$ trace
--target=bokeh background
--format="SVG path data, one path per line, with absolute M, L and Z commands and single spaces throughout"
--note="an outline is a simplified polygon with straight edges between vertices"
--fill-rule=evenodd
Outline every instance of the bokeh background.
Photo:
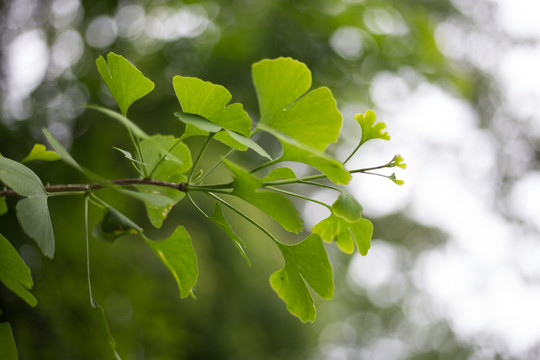
M 346 256 L 329 247 L 335 274 L 336 294 L 332 301 L 318 300 L 318 320 L 305 325 L 292 316 L 269 286 L 268 276 L 282 265 L 277 253 L 255 229 L 237 219 L 231 219 L 246 242 L 254 266 L 248 267 L 222 232 L 207 223 L 185 202 L 179 203 L 161 230 L 148 233 L 155 238 L 165 238 L 179 222 L 191 233 L 200 266 L 197 299 L 180 300 L 174 279 L 141 241 L 126 236 L 113 244 L 90 240 L 94 297 L 104 306 L 121 355 L 127 359 L 535 359 L 540 357 L 540 69 L 540 24 L 537 5 L 527 0 L 322 0 L 286 1 L 252 0 L 201 1 L 9 0 L 0 2 L 0 154 L 21 160 L 36 142 L 45 142 L 40 129 L 47 127 L 82 164 L 111 178 L 133 176 L 132 169 L 112 147 L 129 148 L 123 127 L 80 106 L 87 103 L 115 106 L 96 70 L 94 59 L 111 51 L 124 55 L 156 83 L 156 90 L 132 106 L 129 116 L 149 133 L 178 134 L 182 127 L 171 114 L 179 109 L 171 84 L 172 75 L 189 75 L 226 86 L 256 120 L 258 109 L 249 66 L 260 59 L 289 55 L 309 65 L 315 84 L 332 88 L 345 119 L 342 141 L 331 150 L 343 160 L 361 135 L 352 115 L 372 108 L 387 125 L 392 142 L 370 141 L 349 164 L 352 169 L 385 163 L 400 152 L 409 166 L 397 176 L 407 181 L 401 188 L 381 177 L 357 176 L 350 186 L 376 227 L 369 256 Z M 51 198 L 57 248 L 54 260 L 44 259 L 32 241 L 22 234 L 12 210 L 0 218 L 0 228 L 31 268 L 38 305 L 32 309 L 0 285 L 0 321 L 11 322 L 21 359 L 102 359 L 113 358 L 91 315 L 87 289 L 82 199 Z M 31 166 L 49 184 L 85 181 L 61 162 Z M 115 205 L 146 226 L 143 208 L 126 201 L 110 198 Z M 326 214 L 313 205 L 299 205 L 308 229 Z M 214 160 L 224 148 L 216 144 L 212 147 Z M 322 192 L 313 195 L 332 202 L 330 194 Z M 240 155 L 236 161 L 254 161 L 247 155 Z M 99 214 L 92 213 L 91 221 L 97 222 Z

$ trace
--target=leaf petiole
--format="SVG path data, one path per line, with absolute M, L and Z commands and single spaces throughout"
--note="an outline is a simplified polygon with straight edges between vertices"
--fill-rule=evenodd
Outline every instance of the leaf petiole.
M 271 233 L 255 221 L 246 215 L 241 211 L 235 207 L 211 192 L 205 192 L 209 195 L 238 214 L 246 220 L 252 224 L 260 230 L 278 245 L 281 244 Z
M 210 141 L 214 135 L 214 133 L 210 133 L 207 137 L 205 142 L 200 150 L 198 155 L 193 165 L 188 178 L 188 184 L 190 184 L 192 180 L 194 172 L 202 157 L 210 142 Z
M 325 207 L 330 210 L 331 210 L 331 206 L 328 205 L 320 201 L 298 194 L 281 189 L 273 187 L 268 186 L 267 189 L 287 195 L 299 198 L 308 201 L 316 203 Z

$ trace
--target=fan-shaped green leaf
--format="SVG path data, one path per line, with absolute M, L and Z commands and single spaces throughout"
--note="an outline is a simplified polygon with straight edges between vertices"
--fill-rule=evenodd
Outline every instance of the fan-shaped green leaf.
M 124 117 L 132 103 L 151 92 L 154 87 L 154 83 L 143 75 L 136 67 L 123 57 L 112 52 L 107 55 L 107 61 L 101 56 L 95 61 L 99 72 L 117 103 Z
M 244 258 L 249 266 L 251 266 L 251 263 L 245 251 L 245 245 L 239 237 L 234 231 L 225 217 L 219 203 L 216 202 L 213 214 L 209 219 L 215 223 L 229 236 L 236 246 L 241 254 Z
M 174 115 L 183 122 L 190 125 L 194 126 L 200 130 L 204 132 L 204 134 L 211 133 L 215 133 L 221 131 L 222 127 L 213 123 L 201 116 L 195 114 L 176 112 L 175 111 Z
M 116 349 L 116 342 L 111 332 L 105 312 L 102 306 L 98 303 L 91 297 L 92 304 L 92 314 L 102 334 L 106 339 L 116 359 L 121 360 L 121 359 Z
M 259 145 L 248 137 L 242 135 L 226 129 L 225 131 L 232 139 L 245 146 L 251 149 L 261 156 L 265 157 L 270 160 L 272 160 L 272 159 L 268 153 Z
M 285 261 L 285 266 L 280 270 L 271 274 L 270 281 L 272 287 L 285 302 L 289 311 L 304 322 L 309 321 L 314 321 L 316 316 L 316 310 L 312 298 L 306 285 L 306 283 L 318 294 L 323 298 L 328 299 L 332 298 L 334 289 L 332 268 L 320 237 L 316 234 L 312 234 L 305 239 L 299 244 L 293 245 L 278 244 Z
M 319 234 L 322 239 L 327 242 L 335 241 L 339 248 L 344 252 L 351 254 L 354 250 L 354 244 L 356 241 L 356 245 L 360 254 L 366 255 L 370 247 L 372 232 L 373 234 L 373 227 L 370 221 L 362 218 L 352 221 L 348 221 L 346 218 L 338 216 L 332 213 L 328 218 L 324 219 L 312 227 L 312 233 Z
M 276 168 L 271 171 L 263 180 L 264 182 L 268 182 L 277 180 L 281 180 L 296 179 L 297 177 L 293 170 L 287 167 L 279 167 L 281 168 Z
M 238 133 L 248 137 L 251 135 L 251 120 L 249 116 L 243 109 L 242 105 L 237 103 L 228 105 L 232 97 L 228 90 L 222 86 L 213 84 L 196 78 L 190 77 L 175 76 L 173 79 L 173 86 L 178 99 L 184 113 L 195 114 L 200 116 L 221 127 Z
M 22 196 L 45 195 L 45 190 L 41 181 L 35 173 L 27 167 L 11 159 L 0 156 L 0 181 L 4 183 L 8 187 L 14 190 L 18 194 Z
M 259 124 L 281 132 L 287 135 L 301 143 L 320 151 L 324 150 L 329 144 L 336 141 L 340 132 L 342 120 L 341 115 L 337 108 L 336 102 L 328 88 L 324 87 L 313 90 L 306 94 L 311 86 L 311 74 L 308 68 L 302 63 L 289 58 L 280 58 L 273 60 L 264 60 L 253 65 L 252 70 L 253 79 L 258 97 L 261 117 Z
M 55 250 L 55 240 L 50 216 L 47 203 L 47 197 L 46 193 L 41 195 L 34 195 L 23 199 L 18 202 L 16 206 L 16 210 L 17 216 L 21 225 L 24 230 L 31 238 L 35 240 L 45 256 L 53 258 Z
M 262 125 L 261 128 L 275 136 L 281 143 L 283 147 L 283 153 L 279 160 L 280 161 L 291 161 L 304 163 L 318 169 L 322 172 L 332 181 L 337 184 L 346 184 L 351 180 L 351 175 L 344 167 L 342 163 L 337 160 L 333 159 L 327 155 L 305 145 L 300 144 L 292 138 L 267 127 L 268 126 Z
M 39 144 L 35 144 L 32 149 L 30 153 L 20 162 L 24 163 L 37 160 L 50 161 L 55 161 L 61 159 L 60 155 L 53 151 L 46 150 L 45 145 Z
M 351 222 L 353 222 L 361 218 L 363 209 L 362 207 L 355 198 L 345 191 L 341 191 L 341 192 L 337 200 L 333 203 L 332 208 L 333 213 L 337 216 L 341 217 Z
M 21 258 L 15 249 L 7 239 L 0 234 L 0 281 L 8 288 L 24 300 L 31 306 L 35 306 L 38 302 L 33 295 L 28 291 L 33 285 L 33 281 L 31 275 L 30 270 Z
M 371 139 L 375 139 L 390 140 L 390 137 L 387 132 L 382 132 L 387 126 L 383 123 L 379 123 L 375 124 L 376 115 L 372 110 L 367 110 L 365 114 L 356 114 L 354 118 L 358 122 L 361 127 L 362 131 L 362 135 L 360 145 Z
M 109 206 L 104 213 L 104 217 L 94 228 L 93 235 L 96 237 L 106 241 L 111 242 L 124 235 L 141 233 L 143 229 L 117 210 Z
M 180 297 L 184 298 L 191 294 L 192 290 L 196 283 L 198 275 L 197 257 L 192 246 L 191 239 L 189 235 L 183 226 L 179 226 L 171 236 L 164 240 L 158 241 L 146 240 L 147 243 L 170 271 L 174 277 L 178 285 L 180 293 Z
M 179 139 L 169 135 L 154 135 L 141 142 L 141 149 L 144 161 L 147 165 L 147 170 L 153 179 L 165 181 L 175 181 L 182 177 L 182 174 L 186 172 L 191 168 L 192 164 L 191 154 L 189 149 L 186 144 Z
M 296 233 L 302 231 L 302 222 L 297 211 L 289 199 L 281 195 L 261 189 L 262 180 L 250 173 L 245 169 L 229 161 L 225 160 L 224 162 L 234 175 L 235 179 L 234 188 L 232 194 L 250 203 L 266 213 L 281 225 L 285 230 Z
M 139 192 L 143 193 L 158 194 L 164 196 L 169 199 L 164 207 L 148 201 L 145 204 L 148 217 L 153 226 L 157 228 L 161 227 L 163 222 L 166 218 L 174 205 L 183 199 L 185 195 L 183 192 L 170 188 L 160 186 L 148 185 L 136 185 L 135 187 Z M 184 182 L 188 179 L 183 176 Z
M 9 323 L 5 322 L 6 323 L 0 323 L 0 349 L 2 349 L 2 355 L 4 360 L 17 360 L 19 359 L 17 351 L 16 345 L 11 328 Z

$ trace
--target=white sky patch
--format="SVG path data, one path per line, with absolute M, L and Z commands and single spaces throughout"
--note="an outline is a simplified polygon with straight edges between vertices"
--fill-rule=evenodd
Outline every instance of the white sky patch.
M 505 94 L 507 105 L 511 113 L 523 119 L 533 119 L 536 126 L 536 131 L 539 136 L 540 134 L 540 72 L 538 66 L 540 63 L 540 46 L 522 46 L 514 49 L 503 56 L 500 67 L 500 76 L 504 86 Z M 540 19 L 537 23 L 540 24 Z
M 368 142 L 350 162 L 350 168 L 360 168 L 386 163 L 396 150 L 402 154 L 408 166 L 405 172 L 397 171 L 398 178 L 405 178 L 406 184 L 400 188 L 384 178 L 357 175 L 352 183 L 353 191 L 363 206 L 366 217 L 386 215 L 403 210 L 418 222 L 439 228 L 449 235 L 449 243 L 444 247 L 427 252 L 415 268 L 415 281 L 435 303 L 434 311 L 440 316 L 448 318 L 458 335 L 468 342 L 486 337 L 494 339 L 500 350 L 509 349 L 512 354 L 521 354 L 540 342 L 540 287 L 529 281 L 539 277 L 540 263 L 534 254 L 540 254 L 540 242 L 525 241 L 523 233 L 492 208 L 494 190 L 496 186 L 496 145 L 490 134 L 477 128 L 477 120 L 474 112 L 466 102 L 428 83 L 413 88 L 407 80 L 398 74 L 383 73 L 372 82 L 371 92 L 380 109 L 376 111 L 379 121 L 385 122 L 392 138 L 390 142 L 375 140 Z M 396 271 L 391 251 L 380 248 L 375 241 L 368 257 L 352 260 L 349 276 L 353 285 L 368 288 L 373 302 L 378 303 L 378 294 L 384 282 L 391 283 Z M 540 228 L 540 173 L 534 173 L 518 182 L 512 192 L 511 209 L 524 220 L 533 222 Z M 366 280 L 370 268 L 378 268 L 374 278 Z M 399 299 L 400 283 L 396 282 L 394 299 Z M 527 257 L 520 249 L 521 244 L 527 244 Z M 527 83 L 523 72 L 522 85 Z
M 45 75 L 48 64 L 49 54 L 44 35 L 42 31 L 33 29 L 25 32 L 16 37 L 8 47 L 6 52 L 7 60 L 7 67 L 6 72 L 7 76 L 8 86 L 12 95 L 18 98 L 23 98 L 29 95 L 41 82 Z
M 496 2 L 498 5 L 497 12 L 499 24 L 511 35 L 519 37 L 540 37 L 540 23 L 538 15 L 540 11 L 540 5 L 537 1 L 525 0 L 497 0 Z
M 515 183 L 511 191 L 509 201 L 509 206 L 512 213 L 519 218 L 526 222 L 531 223 L 540 231 L 540 172 L 534 172 L 526 175 Z M 540 257 L 538 261 L 540 264 Z

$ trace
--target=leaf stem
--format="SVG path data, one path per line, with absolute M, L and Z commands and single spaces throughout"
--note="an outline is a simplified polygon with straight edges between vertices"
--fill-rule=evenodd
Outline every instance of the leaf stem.
M 84 207 L 85 236 L 86 248 L 86 261 L 88 286 L 89 292 L 90 302 L 93 308 L 95 306 L 95 302 L 93 296 L 91 284 L 90 267 L 89 243 L 89 239 L 88 212 L 88 205 L 89 199 L 91 195 L 89 194 L 85 196 Z
M 148 176 L 150 179 L 158 167 L 169 153 L 181 142 L 181 139 L 177 139 L 179 140 L 169 148 L 167 152 L 163 154 Z
M 236 150 L 237 149 L 231 149 L 230 151 L 223 156 L 221 160 L 214 165 L 209 171 L 200 178 L 199 183 L 201 183 L 216 169 L 222 164 L 224 160 L 231 156 Z
M 192 198 L 190 194 L 188 193 L 186 193 L 187 196 L 189 200 L 196 209 L 200 212 L 207 218 L 209 218 L 209 217 L 195 202 Z
M 193 174 L 201 159 L 203 154 L 207 148 L 210 142 L 210 141 L 214 135 L 214 133 L 210 133 L 207 137 L 205 142 L 200 150 L 198 155 L 193 165 L 188 178 L 188 184 L 192 182 Z
M 347 158 L 343 163 L 344 166 L 354 155 L 365 141 L 364 142 L 360 141 L 356 148 L 353 151 Z
M 299 198 L 308 201 L 316 203 L 325 207 L 331 210 L 331 206 L 328 205 L 320 201 L 298 194 L 281 189 L 273 187 L 267 187 L 267 189 L 287 195 Z
M 281 244 L 271 233 L 255 221 L 246 215 L 241 211 L 218 196 L 211 192 L 205 192 L 209 195 L 238 214 L 246 220 L 252 224 L 260 230 L 278 245 Z
M 250 169 L 250 173 L 254 173 L 260 170 L 277 163 L 281 161 L 281 159 L 279 158 L 267 162 L 251 170 Z

